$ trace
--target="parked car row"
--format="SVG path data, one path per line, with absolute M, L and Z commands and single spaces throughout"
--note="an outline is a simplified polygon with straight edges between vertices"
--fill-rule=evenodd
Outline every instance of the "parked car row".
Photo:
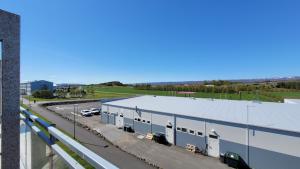
M 101 109 L 97 108 L 92 108 L 89 110 L 81 110 L 81 115 L 87 117 L 87 116 L 100 115 Z

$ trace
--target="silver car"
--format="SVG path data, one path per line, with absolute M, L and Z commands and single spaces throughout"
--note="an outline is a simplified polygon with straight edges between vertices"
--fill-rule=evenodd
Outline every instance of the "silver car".
M 89 110 L 81 110 L 81 115 L 86 117 L 87 116 L 92 116 L 94 114 Z

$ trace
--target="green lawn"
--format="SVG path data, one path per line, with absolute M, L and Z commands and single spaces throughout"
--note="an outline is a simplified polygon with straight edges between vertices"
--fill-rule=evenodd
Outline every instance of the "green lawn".
M 58 101 L 69 100 L 72 98 L 55 98 L 49 99 L 39 98 L 35 98 L 32 96 L 23 96 L 24 98 L 33 102 L 35 99 L 37 102 L 42 101 Z
M 134 94 L 119 93 L 103 92 L 97 92 L 96 90 L 96 92 L 92 94 L 93 93 L 88 93 L 87 95 L 82 98 L 55 98 L 49 99 L 39 98 L 35 98 L 31 96 L 23 96 L 24 98 L 33 102 L 34 100 L 38 102 L 43 101 L 63 101 L 67 100 L 84 99 L 94 99 L 109 98 L 113 98 L 128 97 L 133 95 Z M 22 103 L 22 100 L 21 101 Z
M 95 87 L 94 85 L 95 95 L 106 95 L 104 94 L 113 95 L 125 96 L 142 95 L 153 95 L 168 96 L 175 95 L 171 93 L 173 92 L 168 91 L 164 91 L 144 90 L 139 90 L 132 87 L 112 87 L 102 86 L 104 87 L 99 86 Z M 256 100 L 276 102 L 282 102 L 284 98 L 289 98 L 300 99 L 300 92 L 296 92 L 292 91 L 294 92 L 258 92 L 258 94 L 253 93 L 249 92 L 242 92 L 241 99 L 244 100 Z M 235 100 L 240 100 L 240 95 L 238 94 L 213 93 L 198 92 L 191 96 L 193 97 L 202 98 L 228 99 Z M 175 94 L 176 96 L 180 96 L 184 97 L 184 95 Z
M 166 91 L 144 90 L 139 90 L 132 87 L 106 86 L 93 86 L 95 92 L 89 93 L 84 97 L 80 99 L 93 99 L 110 98 L 114 98 L 127 97 L 139 95 L 148 95 L 169 96 L 173 96 L 184 97 L 184 95 L 175 94 L 174 92 Z M 257 94 L 250 92 L 242 92 L 241 100 L 256 100 L 276 102 L 282 102 L 284 98 L 300 99 L 300 91 L 292 92 L 259 92 Z M 193 96 L 191 97 L 204 98 L 226 99 L 235 100 L 240 100 L 240 94 L 212 93 L 198 92 L 190 96 Z M 57 98 L 51 99 L 46 99 L 34 98 L 30 97 L 31 102 L 32 100 L 40 101 L 57 101 L 64 100 L 77 99 L 75 98 L 71 98 L 61 99 Z M 28 99 L 28 95 L 24 97 Z
M 296 92 L 273 92 L 271 93 L 272 95 L 286 98 L 295 99 L 300 99 L 300 91 Z
M 132 96 L 135 94 L 129 93 L 124 93 L 120 92 L 122 93 L 116 92 L 118 93 L 101 91 L 96 91 L 92 94 L 93 93 L 89 93 L 83 98 L 90 99 L 94 99 L 109 98 L 114 98 L 127 97 Z

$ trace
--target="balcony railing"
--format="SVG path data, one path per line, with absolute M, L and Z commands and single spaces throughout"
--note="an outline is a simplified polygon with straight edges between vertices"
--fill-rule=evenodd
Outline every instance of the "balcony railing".
M 58 141 L 70 150 L 72 151 L 95 168 L 114 169 L 119 168 L 108 161 L 99 156 L 59 130 L 52 124 L 50 124 L 36 116 L 27 110 L 21 107 L 21 112 L 20 116 L 21 120 L 20 125 L 21 123 L 21 138 L 20 136 L 21 144 L 20 150 L 21 156 L 21 160 L 20 167 L 26 169 L 45 168 L 49 169 L 56 168 L 70 168 L 83 169 L 84 167 L 77 161 L 72 157 L 62 148 L 57 144 Z

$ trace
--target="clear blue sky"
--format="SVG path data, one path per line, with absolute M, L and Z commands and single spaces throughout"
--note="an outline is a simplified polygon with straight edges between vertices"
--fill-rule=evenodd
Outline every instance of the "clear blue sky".
M 141 82 L 194 80 L 257 78 L 300 75 L 300 0 L 294 0 L 140 0 L 18 0 L 1 0 L 0 8 L 19 14 L 22 16 L 21 77 L 22 81 L 40 79 L 50 80 L 59 83 L 64 82 L 93 83 L 117 80 L 128 83 Z

